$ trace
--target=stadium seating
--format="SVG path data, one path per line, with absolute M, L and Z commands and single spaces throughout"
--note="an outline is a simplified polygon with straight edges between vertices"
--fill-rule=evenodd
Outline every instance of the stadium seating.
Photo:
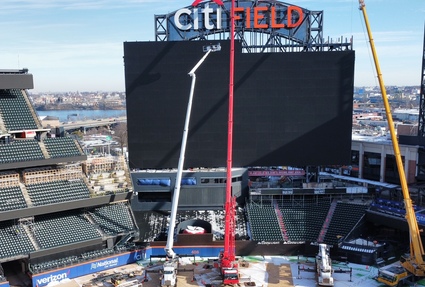
M 30 264 L 30 271 L 34 274 L 47 271 L 52 269 L 56 269 L 56 268 L 68 266 L 79 262 L 79 258 L 76 256 L 69 256 L 69 257 L 53 260 L 35 264 Z
M 121 203 L 117 203 L 96 208 L 89 210 L 90 214 L 99 227 L 105 234 L 114 235 L 127 232 L 134 230 L 135 223 L 133 221 L 129 209 L 128 205 Z
M 47 260 L 49 261 L 34 263 L 30 263 L 29 269 L 32 274 L 36 274 L 57 268 L 69 266 L 74 264 L 83 262 L 103 257 L 121 253 L 129 251 L 129 246 L 125 245 L 119 247 L 96 250 L 85 252 L 80 255 L 74 255 L 52 260 Z
M 50 157 L 53 158 L 68 157 L 79 156 L 83 155 L 77 144 L 72 138 L 66 137 L 60 137 L 58 138 L 48 138 L 44 139 L 44 143 L 48 152 Z
M 2 89 L 0 92 L 0 110 L 5 126 L 8 131 L 31 130 L 38 129 L 36 122 L 25 100 L 21 90 L 15 89 L 10 89 L 6 90 Z
M 0 164 L 7 163 L 20 162 L 38 160 L 46 159 L 45 158 L 41 149 L 37 141 L 33 139 L 26 140 L 16 140 L 11 143 L 7 144 L 0 144 Z
M 0 188 L 0 211 L 4 211 L 17 209 L 26 208 L 27 204 L 24 198 L 21 190 L 19 186 L 14 186 L 16 187 L 10 187 Z
M 280 209 L 282 213 L 289 240 L 293 242 L 305 241 L 316 242 L 320 231 L 329 209 L 330 203 L 326 202 L 316 202 L 318 203 L 309 202 L 302 205 L 281 205 Z
M 67 211 L 58 213 L 36 216 L 34 226 L 35 230 L 34 234 L 37 241 L 42 249 L 50 248 L 63 245 L 99 238 L 100 235 L 94 226 L 86 219 L 81 211 Z
M 20 224 L 16 224 L 12 221 L 4 221 L 0 223 L 0 259 L 14 256 L 23 255 L 28 255 L 28 253 L 34 251 L 35 249 L 30 240 L 28 236 L 23 228 Z
M 273 206 L 269 205 L 265 205 L 247 204 L 247 210 L 252 238 L 252 240 L 261 241 L 274 242 L 279 241 L 283 241 L 282 231 L 281 231 L 277 217 Z
M 28 193 L 34 206 L 50 204 L 61 202 L 81 199 L 90 198 L 90 192 L 84 181 L 79 179 L 73 180 L 65 180 L 49 182 L 33 184 L 27 186 Z
M 354 228 L 357 223 L 364 215 L 368 205 L 352 203 L 344 202 L 338 202 L 337 204 L 328 228 L 324 238 L 324 243 L 331 245 L 333 244 L 337 244 L 340 238 L 347 236 L 350 231 Z

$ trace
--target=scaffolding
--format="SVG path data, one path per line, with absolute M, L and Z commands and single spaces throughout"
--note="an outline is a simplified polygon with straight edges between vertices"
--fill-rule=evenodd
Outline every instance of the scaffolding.
M 284 2 L 268 0 L 261 1 L 253 0 L 240 0 L 235 3 L 239 12 L 244 11 L 243 15 L 238 14 L 239 19 L 235 26 L 235 40 L 242 42 L 242 52 L 247 53 L 296 52 L 344 51 L 353 49 L 352 38 L 348 39 L 341 37 L 335 40 L 323 37 L 323 11 L 312 11 L 305 8 L 296 7 L 297 12 L 292 13 L 293 6 Z M 167 14 L 155 15 L 155 41 L 213 41 L 226 40 L 230 38 L 230 9 L 231 1 L 223 1 L 222 6 L 208 0 L 197 4 L 196 12 L 191 10 L 195 7 L 189 6 Z M 206 15 L 197 12 L 205 9 L 217 12 Z M 257 19 L 256 7 L 264 12 L 261 19 Z M 198 29 L 197 26 L 201 26 L 207 21 L 212 27 Z M 292 25 L 295 21 L 298 25 Z M 183 14 L 181 9 L 185 9 Z
M 71 180 L 80 179 L 83 177 L 81 165 L 71 164 L 73 165 L 66 165 L 61 167 L 55 168 L 51 168 L 47 167 L 43 168 L 37 168 L 25 169 L 22 173 L 23 177 L 23 181 L 25 185 L 50 182 L 64 180 Z
M 6 171 L 8 172 L 0 172 L 0 188 L 4 188 L 11 187 L 19 186 L 19 174 L 15 172 L 11 171 Z

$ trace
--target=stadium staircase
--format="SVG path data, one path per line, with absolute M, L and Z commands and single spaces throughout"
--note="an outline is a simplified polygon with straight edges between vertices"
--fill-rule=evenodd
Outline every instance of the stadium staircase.
M 41 121 L 40 120 L 36 113 L 32 104 L 29 100 L 27 93 L 23 90 L 22 89 L 22 94 L 25 101 L 35 121 L 37 126 L 40 127 L 42 127 Z
M 23 218 L 19 219 L 20 223 L 20 224 L 30 240 L 35 249 L 36 250 L 40 250 L 41 248 L 34 236 L 34 218 L 32 217 L 28 218 Z
M 19 185 L 21 190 L 26 203 L 29 206 L 27 207 L 32 207 L 33 205 L 33 204 L 28 193 L 28 191 L 24 183 L 20 182 L 19 181 Z
M 2 114 L 0 112 L 0 131 L 7 131 L 3 120 Z
M 322 243 L 323 242 L 325 237 L 330 223 L 334 212 L 337 205 L 337 201 L 334 200 L 331 205 L 329 209 L 328 213 L 325 220 L 323 224 L 317 240 L 318 243 Z
M 50 156 L 43 141 L 41 141 L 40 140 L 39 145 L 43 154 L 46 159 L 50 158 Z
M 85 154 L 82 148 L 80 143 L 75 139 L 73 139 L 75 145 L 80 152 L 80 154 Z
M 279 224 L 282 234 L 282 236 L 285 241 L 289 241 L 289 239 L 286 228 L 284 223 L 283 216 L 278 204 L 275 200 L 273 200 L 273 204 L 274 208 Z
M 98 231 L 102 238 L 106 238 L 107 237 L 105 233 L 99 225 L 94 219 L 89 211 L 87 211 L 83 213 L 85 218 L 92 224 L 94 228 Z

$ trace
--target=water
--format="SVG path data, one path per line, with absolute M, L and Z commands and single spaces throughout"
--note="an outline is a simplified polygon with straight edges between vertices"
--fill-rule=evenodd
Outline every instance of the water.
M 37 111 L 38 116 L 49 116 L 58 117 L 60 122 L 76 121 L 93 119 L 114 118 L 119 117 L 126 116 L 126 110 L 49 110 L 45 111 Z

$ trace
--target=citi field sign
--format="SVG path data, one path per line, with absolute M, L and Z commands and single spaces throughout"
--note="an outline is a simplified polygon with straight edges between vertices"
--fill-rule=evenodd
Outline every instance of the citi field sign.
M 237 1 L 238 6 L 235 6 L 234 12 L 235 26 L 247 29 L 292 29 L 298 27 L 302 24 L 304 17 L 303 9 L 297 6 L 286 5 L 277 1 Z M 219 30 L 226 29 L 230 26 L 231 1 L 213 0 L 209 1 L 195 0 L 190 6 L 177 10 L 173 17 L 174 26 L 181 31 Z

